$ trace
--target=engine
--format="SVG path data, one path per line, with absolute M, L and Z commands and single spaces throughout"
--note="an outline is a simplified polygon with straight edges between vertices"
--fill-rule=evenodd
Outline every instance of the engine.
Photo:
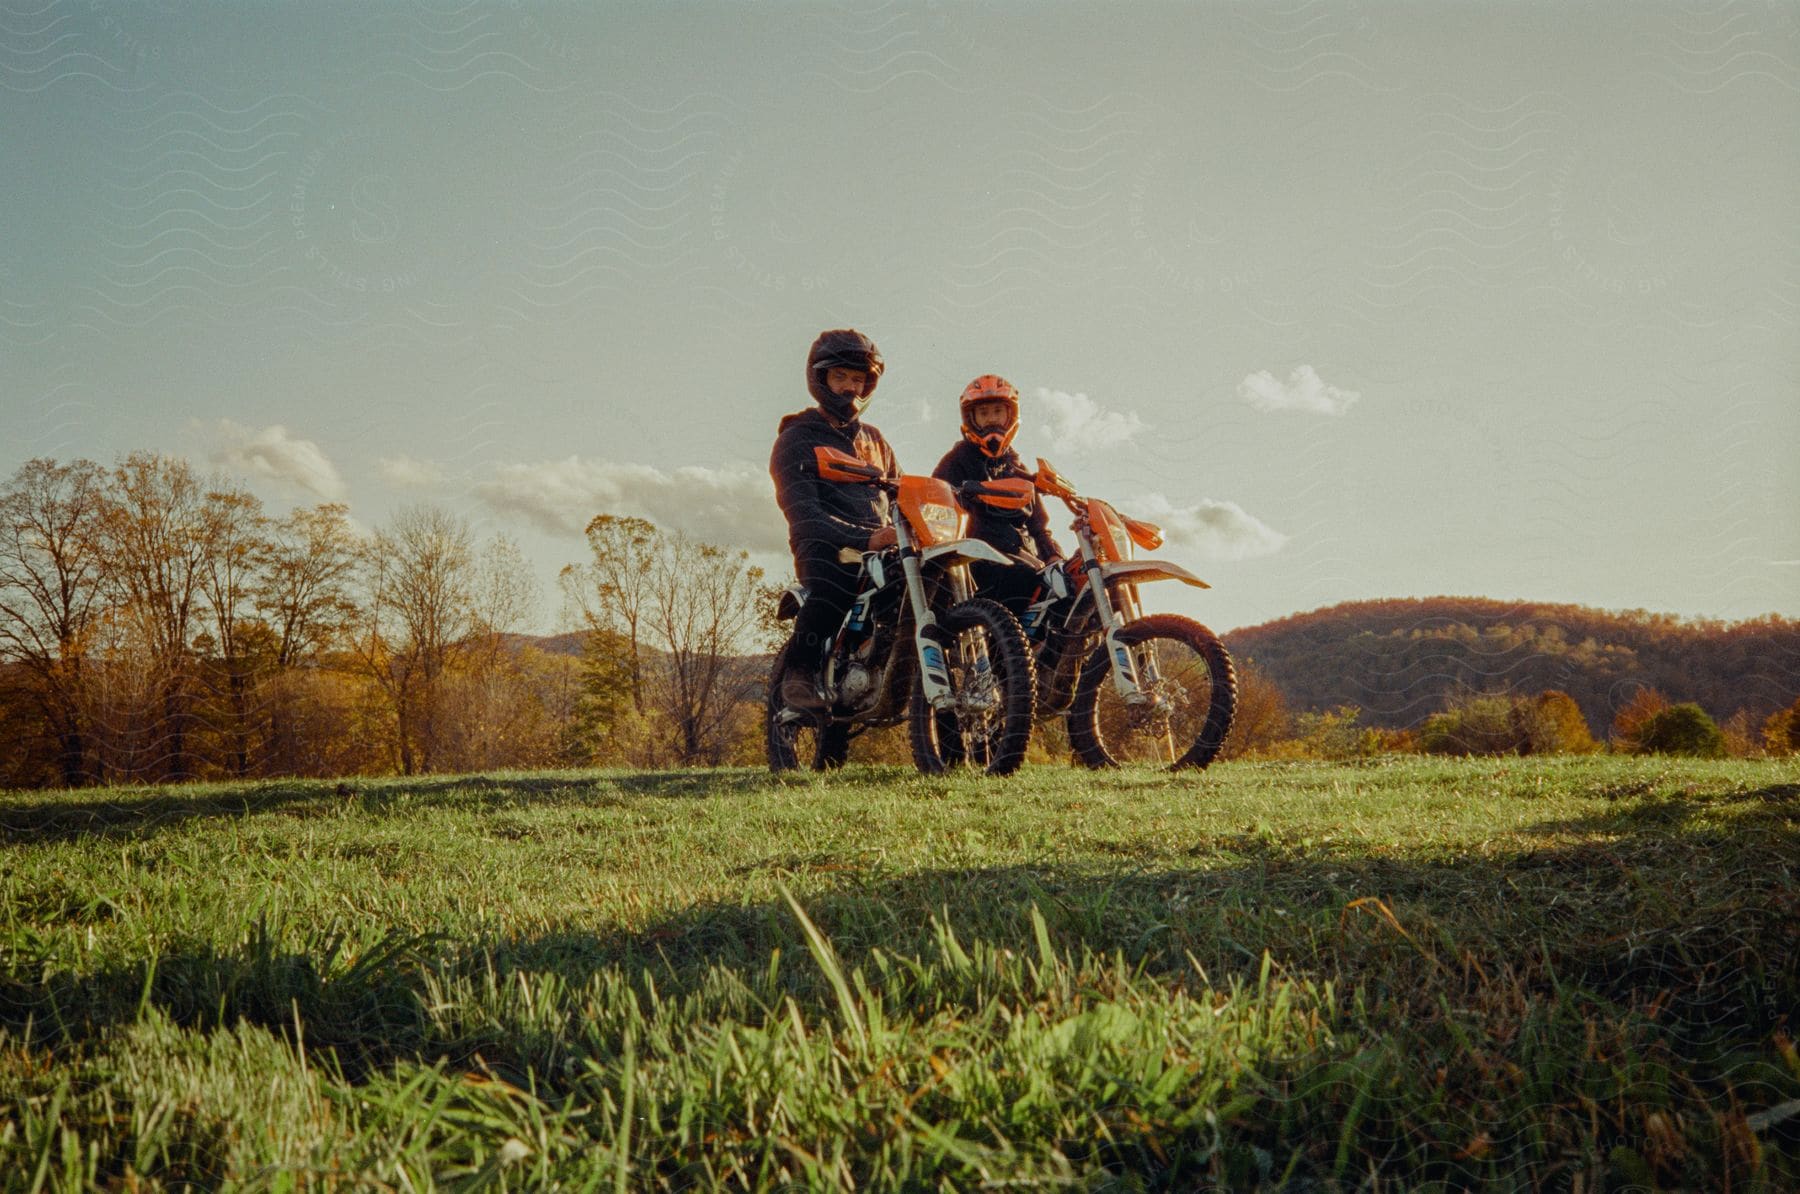
M 868 704 L 875 691 L 877 675 L 862 663 L 853 659 L 847 662 L 839 683 L 839 697 L 842 704 L 855 708 L 860 708 Z

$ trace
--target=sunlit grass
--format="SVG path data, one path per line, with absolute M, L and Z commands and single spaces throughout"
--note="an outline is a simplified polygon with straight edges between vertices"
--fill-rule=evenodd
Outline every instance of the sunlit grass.
M 1800 1181 L 1800 1066 L 1788 1037 L 1800 998 L 1800 768 L 1792 763 L 1574 759 L 1221 765 L 1199 777 L 1032 768 L 1006 783 L 872 768 L 778 781 L 761 772 L 500 775 L 0 795 L 0 1189 L 80 1189 L 111 1181 L 280 1188 L 483 1184 L 509 1188 L 973 1187 L 985 1181 L 1085 1187 L 1368 1188 L 1564 1186 L 1792 1187 Z

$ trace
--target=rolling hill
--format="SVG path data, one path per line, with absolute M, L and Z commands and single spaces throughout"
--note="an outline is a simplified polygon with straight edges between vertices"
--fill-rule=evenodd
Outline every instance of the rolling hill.
M 1235 631 L 1223 637 L 1237 659 L 1250 661 L 1279 687 L 1295 710 L 1321 710 L 1349 703 L 1362 708 L 1364 724 L 1396 728 L 1418 724 L 1459 690 L 1523 692 L 1561 689 L 1574 697 L 1596 733 L 1604 733 L 1616 711 L 1641 687 L 1654 687 L 1673 701 L 1695 701 L 1721 721 L 1744 709 L 1756 722 L 1800 695 L 1800 622 L 1773 616 L 1733 623 L 1686 619 L 1638 610 L 1618 612 L 1573 605 L 1452 597 L 1349 602 Z

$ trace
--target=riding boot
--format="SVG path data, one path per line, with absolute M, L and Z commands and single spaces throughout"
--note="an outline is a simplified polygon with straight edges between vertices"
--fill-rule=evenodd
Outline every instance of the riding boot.
M 779 691 L 780 700 L 788 708 L 800 711 L 815 712 L 823 710 L 827 703 L 819 696 L 817 668 L 808 669 L 798 664 L 790 664 L 784 672 Z

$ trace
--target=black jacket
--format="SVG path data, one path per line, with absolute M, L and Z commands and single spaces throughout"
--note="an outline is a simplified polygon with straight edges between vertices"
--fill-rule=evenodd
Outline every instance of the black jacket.
M 1005 511 L 993 509 L 978 501 L 967 502 L 970 515 L 970 533 L 1007 555 L 1029 550 L 1046 562 L 1063 554 L 1048 529 L 1048 512 L 1040 495 L 1028 511 Z M 963 438 L 946 453 L 932 475 L 955 484 L 977 480 L 993 480 L 1011 477 L 1030 479 L 1034 474 L 1024 467 L 1016 451 L 1010 449 L 998 458 L 988 457 L 974 444 Z
M 769 464 L 778 503 L 788 522 L 790 547 L 797 551 L 803 541 L 821 542 L 833 547 L 863 547 L 874 532 L 891 523 L 888 494 L 874 485 L 832 482 L 820 480 L 814 449 L 821 445 L 836 448 L 883 469 L 890 477 L 899 474 L 893 451 L 877 429 L 859 421 L 836 425 L 815 407 L 782 418 Z

